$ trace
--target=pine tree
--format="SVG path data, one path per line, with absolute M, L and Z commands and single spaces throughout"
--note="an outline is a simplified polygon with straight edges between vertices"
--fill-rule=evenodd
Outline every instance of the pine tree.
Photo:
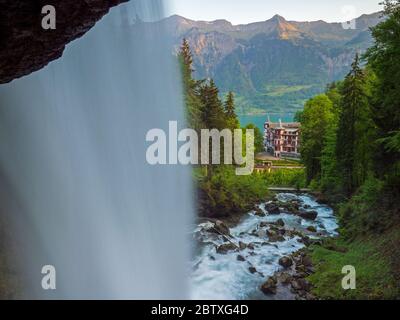
M 365 74 L 360 65 L 359 55 L 357 54 L 353 63 L 351 70 L 344 80 L 342 91 L 341 111 L 339 123 L 336 152 L 338 163 L 338 169 L 341 174 L 343 191 L 349 196 L 359 187 L 365 178 L 367 169 L 364 167 L 366 164 L 364 160 L 368 157 L 361 152 L 363 144 L 365 132 L 363 133 L 365 116 L 368 108 L 368 100 L 366 90 L 366 79 Z M 362 162 L 362 167 L 358 166 Z
M 190 127 L 198 131 L 205 126 L 201 121 L 201 102 L 199 90 L 200 82 L 195 80 L 192 75 L 194 71 L 193 66 L 193 60 L 192 55 L 188 41 L 184 38 L 178 57 L 180 62 L 181 68 L 185 102 L 186 110 L 186 116 L 189 127 Z
M 227 127 L 232 130 L 240 128 L 240 124 L 237 116 L 235 112 L 235 103 L 234 96 L 233 92 L 230 91 L 227 96 L 225 102 L 224 106 L 227 124 Z
M 201 121 L 205 124 L 206 128 L 211 129 L 215 129 L 222 130 L 226 128 L 226 116 L 224 110 L 223 104 L 219 98 L 219 91 L 215 84 L 214 80 L 211 79 L 208 83 L 204 83 L 200 90 L 200 95 L 202 103 Z
M 186 39 L 183 39 L 182 46 L 181 44 L 179 55 L 180 58 L 183 66 L 183 74 L 185 82 L 191 82 L 187 80 L 193 80 L 192 75 L 194 71 L 193 66 L 193 59 L 189 43 Z

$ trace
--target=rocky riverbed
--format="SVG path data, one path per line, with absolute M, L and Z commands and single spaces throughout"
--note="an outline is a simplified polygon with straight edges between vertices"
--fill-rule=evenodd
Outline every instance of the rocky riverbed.
M 192 299 L 277 299 L 316 299 L 311 293 L 311 286 L 305 278 L 314 270 L 306 249 L 311 244 L 320 242 L 324 238 L 336 236 L 338 227 L 333 211 L 330 207 L 318 203 L 311 195 L 279 194 L 272 201 L 258 205 L 253 211 L 248 213 L 236 226 L 230 228 L 222 221 L 209 221 L 199 224 L 193 233 L 196 245 L 196 251 L 192 262 L 193 268 L 191 279 Z

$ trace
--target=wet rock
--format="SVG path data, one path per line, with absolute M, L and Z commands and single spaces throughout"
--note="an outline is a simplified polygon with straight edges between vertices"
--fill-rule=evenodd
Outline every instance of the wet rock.
M 279 228 L 277 231 L 277 233 L 281 235 L 285 235 L 287 231 L 285 228 Z
M 309 255 L 305 255 L 307 256 L 302 257 L 301 261 L 304 266 L 307 267 L 311 267 L 313 265 L 311 257 Z
M 267 236 L 268 236 L 270 242 L 281 242 L 285 241 L 285 238 L 280 234 L 276 231 L 272 230 L 268 230 L 267 232 Z
M 273 237 L 269 237 L 269 241 L 272 242 L 284 242 L 285 240 L 285 238 L 283 236 L 279 235 Z
M 283 273 L 278 276 L 279 283 L 280 282 L 285 285 L 286 285 L 290 284 L 293 280 L 292 276 L 288 273 Z
M 276 225 L 283 227 L 285 226 L 285 221 L 284 223 L 283 219 L 279 219 L 276 221 Z
M 309 231 L 313 233 L 316 233 L 317 231 L 317 230 L 314 226 L 310 226 L 306 229 Z
M 270 229 L 266 231 L 267 236 L 269 237 L 276 236 L 277 232 L 275 230 L 271 229 Z
M 277 279 L 274 277 L 270 277 L 260 288 L 262 292 L 266 295 L 275 295 L 277 291 Z
M 312 288 L 311 287 L 310 283 L 306 280 L 302 278 L 298 278 L 300 279 L 293 280 L 291 283 L 292 288 L 297 291 L 308 291 Z
M 231 236 L 229 227 L 224 223 L 223 222 L 218 220 L 218 221 L 215 222 L 214 227 L 215 231 L 219 234 L 221 234 L 227 236 Z
M 266 204 L 265 207 L 269 214 L 274 215 L 279 215 L 281 212 L 279 206 L 277 206 L 277 205 L 273 203 L 268 203 L 270 204 Z
M 253 274 L 257 273 L 257 269 L 255 267 L 251 266 L 250 268 L 249 266 L 249 271 L 252 275 Z
M 296 266 L 297 277 L 299 278 L 303 278 L 307 276 L 306 267 L 303 265 L 301 264 Z
M 241 255 L 238 255 L 237 257 L 237 261 L 243 262 L 247 260 Z
M 241 250 L 245 250 L 247 248 L 247 244 L 244 243 L 240 241 L 239 244 L 239 249 Z
M 291 213 L 297 213 L 300 209 L 300 202 L 296 201 L 293 201 L 289 202 L 283 202 L 279 203 L 279 206 L 285 211 Z
M 247 248 L 251 250 L 255 250 L 255 245 L 251 243 L 247 245 Z
M 279 264 L 283 267 L 286 268 L 290 268 L 293 264 L 293 262 L 291 258 L 287 257 L 283 257 L 279 260 Z
M 315 221 L 318 216 L 318 212 L 314 211 L 301 211 L 297 213 L 297 215 L 306 220 L 310 220 Z
M 305 236 L 298 240 L 299 243 L 303 243 L 304 245 L 308 247 L 308 245 L 309 247 L 312 243 L 311 239 L 307 236 Z
M 301 202 L 299 201 L 292 201 L 291 203 L 293 207 L 295 210 L 299 210 L 301 205 Z
M 266 215 L 261 209 L 257 207 L 255 210 L 255 213 L 253 213 L 257 216 L 261 217 L 265 217 Z
M 260 238 L 264 238 L 266 235 L 266 231 L 264 230 L 260 230 L 255 234 Z
M 226 254 L 231 251 L 234 251 L 238 249 L 237 246 L 232 243 L 225 243 L 227 244 L 220 245 L 217 249 L 217 253 L 220 254 Z

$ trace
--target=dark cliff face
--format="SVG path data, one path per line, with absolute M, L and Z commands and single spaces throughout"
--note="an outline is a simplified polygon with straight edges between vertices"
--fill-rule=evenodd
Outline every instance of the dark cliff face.
M 0 84 L 5 83 L 40 69 L 52 61 L 60 57 L 68 43 L 84 34 L 95 25 L 97 21 L 107 14 L 110 8 L 128 0 L 13 0 L 0 0 Z M 44 30 L 41 25 L 44 16 L 41 12 L 42 7 L 50 4 L 56 8 L 56 30 Z

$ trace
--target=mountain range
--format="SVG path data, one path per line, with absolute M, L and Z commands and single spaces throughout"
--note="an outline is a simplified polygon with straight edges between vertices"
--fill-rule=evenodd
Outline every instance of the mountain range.
M 242 25 L 233 25 L 228 20 L 204 21 L 196 21 L 175 15 L 155 23 L 159 27 L 167 30 L 170 37 L 169 41 L 173 52 L 178 52 L 182 40 L 186 38 L 189 42 L 193 53 L 195 74 L 196 78 L 213 78 L 223 94 L 231 90 L 236 93 L 238 112 L 243 114 L 272 113 L 293 113 L 300 109 L 307 99 L 323 91 L 328 83 L 343 78 L 349 70 L 356 52 L 363 52 L 374 43 L 369 29 L 379 23 L 382 18 L 380 13 L 359 16 L 356 20 L 356 29 L 344 28 L 343 23 L 329 23 L 322 21 L 304 22 L 288 21 L 277 14 L 269 20 Z

